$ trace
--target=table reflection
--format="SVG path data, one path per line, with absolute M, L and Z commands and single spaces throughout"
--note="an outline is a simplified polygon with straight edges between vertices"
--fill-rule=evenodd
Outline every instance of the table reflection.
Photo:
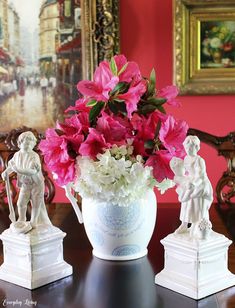
M 114 307 L 157 307 L 157 302 L 156 289 L 154 283 L 154 273 L 151 265 L 147 257 L 131 261 L 117 262 L 105 261 L 94 257 L 90 264 L 84 280 L 84 288 L 81 297 L 81 301 L 79 300 L 85 307 L 95 307 L 99 308 Z M 102 303 L 97 302 L 97 298 L 102 298 Z

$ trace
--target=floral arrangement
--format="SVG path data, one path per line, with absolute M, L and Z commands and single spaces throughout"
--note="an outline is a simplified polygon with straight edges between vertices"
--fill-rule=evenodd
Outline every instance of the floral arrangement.
M 202 42 L 202 47 L 203 45 L 202 51 L 204 55 L 210 57 L 211 55 L 214 59 L 214 55 L 216 55 L 219 51 L 221 54 L 221 59 L 222 57 L 226 60 L 225 63 L 226 64 L 230 57 L 232 61 L 234 59 L 233 55 L 231 58 L 231 53 L 233 52 L 235 45 L 235 31 L 230 30 L 224 23 L 220 23 L 217 25 L 215 25 L 209 29 L 205 31 L 204 35 L 206 36 Z
M 188 128 L 186 122 L 176 119 L 165 111 L 164 104 L 175 106 L 180 105 L 176 98 L 178 91 L 175 86 L 168 86 L 160 90 L 156 90 L 156 81 L 154 69 L 150 74 L 150 78 L 143 78 L 136 62 L 128 62 L 124 55 L 115 55 L 110 62 L 106 61 L 101 62 L 95 71 L 93 81 L 84 80 L 78 83 L 77 88 L 81 96 L 76 102 L 74 106 L 69 107 L 66 111 L 69 115 L 63 123 L 57 123 L 55 128 L 49 128 L 46 132 L 46 139 L 41 141 L 39 147 L 44 156 L 45 162 L 50 170 L 56 174 L 58 185 L 63 186 L 72 182 L 75 190 L 79 192 L 82 197 L 95 197 L 101 200 L 104 198 L 112 203 L 116 203 L 121 199 L 126 204 L 130 203 L 133 199 L 139 196 L 146 190 L 156 185 L 163 191 L 170 186 L 173 173 L 169 166 L 169 162 L 173 156 L 184 158 L 185 153 L 182 144 L 186 136 Z

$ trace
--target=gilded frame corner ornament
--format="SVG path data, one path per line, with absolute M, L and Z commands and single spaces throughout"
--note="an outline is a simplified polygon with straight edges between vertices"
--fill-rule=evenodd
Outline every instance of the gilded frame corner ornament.
M 214 66 L 203 67 L 201 57 L 202 38 L 201 37 L 201 27 L 207 23 L 214 22 L 231 22 L 235 24 L 235 0 L 175 0 L 174 3 L 174 82 L 180 90 L 180 95 L 196 95 L 219 94 L 228 94 L 235 93 L 235 65 L 231 67 L 218 67 Z
M 119 14 L 119 0 L 81 0 L 82 13 L 82 22 L 83 26 L 82 31 L 83 76 L 84 78 L 91 79 L 96 66 L 104 59 L 110 59 L 114 55 L 119 53 L 120 49 Z

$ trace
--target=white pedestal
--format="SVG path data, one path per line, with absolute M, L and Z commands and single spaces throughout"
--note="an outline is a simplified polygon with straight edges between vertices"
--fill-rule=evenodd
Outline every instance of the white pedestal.
M 66 234 L 56 227 L 52 226 L 39 225 L 37 228 L 26 234 L 15 234 L 9 229 L 5 230 L 0 236 L 3 243 L 4 261 L 0 268 L 0 279 L 30 289 L 34 289 L 72 274 L 72 267 L 63 260 L 63 239 Z
M 227 269 L 228 257 L 228 247 L 232 242 L 224 236 L 213 231 L 207 240 L 190 240 L 187 234 L 177 235 L 171 234 L 164 238 L 161 242 L 164 246 L 165 252 L 165 263 L 164 268 L 160 273 L 155 276 L 155 283 L 162 286 L 192 298 L 195 299 L 200 299 L 229 287 L 235 285 L 235 276 Z

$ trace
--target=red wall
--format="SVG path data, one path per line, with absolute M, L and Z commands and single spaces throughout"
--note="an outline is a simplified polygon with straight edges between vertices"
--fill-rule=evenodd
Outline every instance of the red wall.
M 142 74 L 148 76 L 153 66 L 157 73 L 157 87 L 161 88 L 172 83 L 173 77 L 173 37 L 172 6 L 172 0 L 120 0 L 120 22 L 121 52 L 130 60 L 136 61 L 139 64 Z M 212 96 L 181 96 L 182 108 L 168 108 L 168 111 L 178 118 L 186 120 L 190 127 L 199 129 L 219 136 L 225 135 L 229 132 L 235 130 L 235 96 L 229 96 L 216 95 Z M 214 188 L 216 183 L 226 168 L 226 163 L 223 157 L 217 157 L 217 151 L 202 143 L 200 154 L 206 161 L 208 175 Z M 173 189 L 164 195 L 158 197 L 159 201 L 171 202 L 176 200 L 176 195 Z
M 153 66 L 157 73 L 157 87 L 160 88 L 172 83 L 173 78 L 172 74 L 173 70 L 173 47 L 172 0 L 120 0 L 120 23 L 121 51 L 129 60 L 136 61 L 139 65 L 143 75 L 148 76 Z M 190 127 L 200 129 L 216 135 L 225 135 L 229 132 L 235 130 L 235 96 L 184 96 L 180 98 L 182 104 L 182 108 L 168 108 L 168 112 L 172 113 L 178 118 L 185 119 L 188 123 Z M 218 157 L 215 150 L 202 143 L 200 154 L 206 160 L 208 175 L 214 188 L 216 183 L 226 168 L 226 163 L 223 157 Z M 163 196 L 159 195 L 158 200 L 165 202 L 174 202 L 177 200 L 175 191 L 172 189 Z M 55 201 L 61 201 L 65 200 L 63 191 L 59 189 L 56 195 Z

